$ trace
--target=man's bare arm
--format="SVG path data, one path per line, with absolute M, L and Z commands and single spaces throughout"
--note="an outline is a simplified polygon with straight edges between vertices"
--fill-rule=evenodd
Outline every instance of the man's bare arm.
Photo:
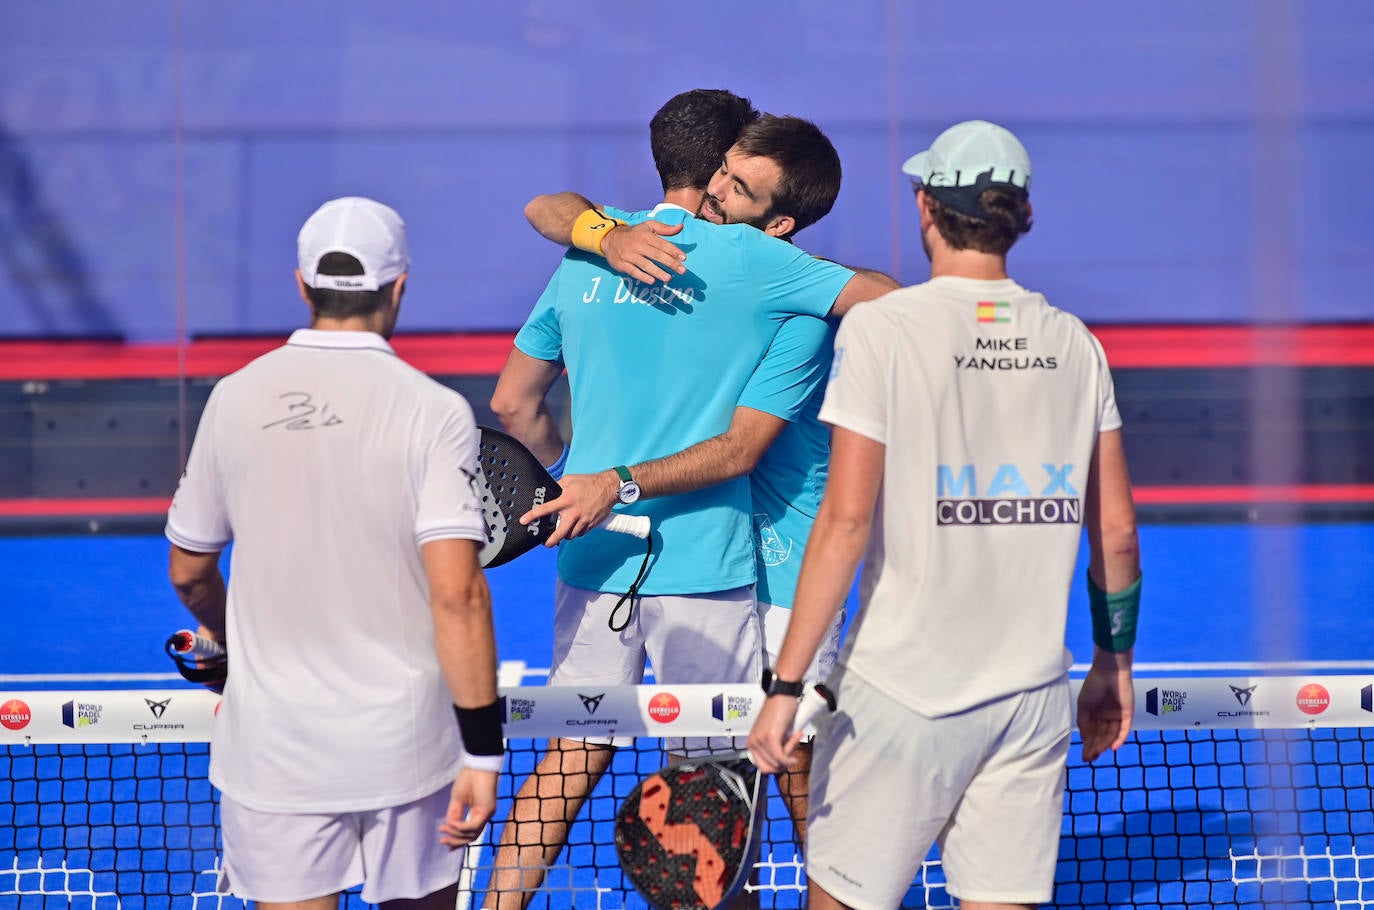
M 871 527 L 883 477 L 886 446 L 840 426 L 832 431 L 830 470 L 824 497 L 806 547 L 790 622 L 778 654 L 775 672 L 779 680 L 802 681 L 822 639 L 847 596 L 871 533 Z M 774 773 L 788 766 L 802 733 L 790 732 L 798 700 L 770 696 L 756 719 L 747 745 L 760 769 Z
M 750 473 L 787 423 L 783 418 L 750 407 L 736 407 L 729 430 L 672 455 L 631 466 L 630 471 L 645 497 L 673 495 L 714 485 Z M 559 513 L 558 529 L 545 544 L 554 547 L 563 539 L 581 536 L 610 514 L 616 502 L 620 481 L 613 469 L 589 475 L 567 475 L 559 482 L 564 492 L 561 496 L 533 509 L 520 518 L 526 524 L 552 513 Z
M 572 192 L 553 193 L 535 196 L 525 207 L 525 216 L 533 228 L 545 238 L 561 246 L 572 246 L 572 227 L 578 215 L 595 205 L 585 197 Z
M 564 444 L 557 422 L 546 403 L 546 393 L 564 370 L 560 363 L 534 358 L 517 349 L 513 349 L 496 385 L 490 405 L 505 430 L 527 447 L 545 465 L 552 465 L 561 457 Z
M 225 583 L 219 568 L 219 553 L 195 553 L 172 544 L 169 555 L 169 578 L 179 598 L 195 618 L 202 628 L 218 641 L 223 642 L 225 638 L 225 620 L 226 592 Z
M 674 274 L 684 274 L 686 256 L 677 246 L 662 238 L 680 233 L 682 225 L 670 225 L 655 221 L 646 221 L 639 224 L 613 227 L 602 235 L 600 250 L 588 250 L 603 256 L 611 268 L 620 273 L 649 284 L 659 281 L 668 282 Z M 584 196 L 570 192 L 535 196 L 524 209 L 527 220 L 546 239 L 563 246 L 573 246 L 573 226 L 583 211 L 599 208 Z
M 502 747 L 501 724 L 497 713 L 497 660 L 490 594 L 478 562 L 479 546 L 474 540 L 444 539 L 423 544 L 421 553 L 429 586 L 436 655 L 454 705 L 468 711 L 469 721 L 460 712 L 460 725 L 472 723 L 473 742 L 467 740 L 469 730 L 464 730 L 465 748 L 476 757 L 462 767 L 451 790 L 449 806 L 439 830 L 440 842 L 454 848 L 474 841 L 496 809 L 497 770 L 472 768 L 482 757 L 499 755 Z
M 894 279 L 884 273 L 860 268 L 841 291 L 828 314 L 833 317 L 843 317 L 854 305 L 876 299 L 901 286 Z
M 1140 563 L 1135 512 L 1130 489 L 1129 476 L 1120 429 L 1100 433 L 1091 462 L 1085 500 L 1085 519 L 1090 552 L 1089 573 L 1095 586 L 1108 593 L 1124 592 L 1140 579 Z M 1078 721 L 1085 759 L 1091 761 L 1107 750 L 1122 746 L 1132 724 L 1134 698 L 1132 678 L 1133 649 L 1117 652 L 1095 646 L 1092 666 L 1081 687 L 1078 706 Z

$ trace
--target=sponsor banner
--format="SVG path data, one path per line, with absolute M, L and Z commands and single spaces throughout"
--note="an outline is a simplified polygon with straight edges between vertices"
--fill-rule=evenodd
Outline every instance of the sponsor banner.
M 502 689 L 506 736 L 511 739 L 570 738 L 612 736 L 746 736 L 764 700 L 756 684 L 620 687 L 507 687 Z M 1158 678 L 1136 677 L 1134 729 L 1359 727 L 1374 724 L 1374 675 L 1342 676 Z M 196 742 L 208 741 L 219 697 L 205 689 L 109 691 L 0 691 L 0 744 Z M 1070 681 L 1076 698 L 1081 680 Z
M 502 688 L 506 738 L 634 736 L 746 736 L 763 697 L 757 684 L 693 685 L 621 687 L 593 686 L 540 687 L 532 686 Z
M 208 742 L 215 709 L 221 697 L 205 689 L 180 689 L 176 690 L 0 692 L 0 744 L 198 742 Z
M 1374 723 L 1373 713 L 1366 705 L 1373 701 L 1370 676 L 1217 677 L 1164 679 L 1135 679 L 1136 708 L 1133 728 L 1144 730 L 1220 728 L 1224 729 L 1253 728 L 1358 727 Z M 1075 697 L 1081 683 L 1074 680 Z

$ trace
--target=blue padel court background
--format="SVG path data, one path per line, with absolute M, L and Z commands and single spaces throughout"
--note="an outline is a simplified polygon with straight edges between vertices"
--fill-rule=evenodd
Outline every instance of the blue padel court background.
M 1374 619 L 1370 610 L 1374 585 L 1374 523 L 1280 526 L 1226 525 L 1145 525 L 1140 529 L 1145 582 L 1137 660 L 1146 664 L 1305 661 L 1374 663 Z M 166 673 L 173 668 L 161 651 L 166 635 L 190 622 L 165 579 L 167 543 L 158 536 L 0 538 L 0 599 L 5 617 L 0 642 L 0 686 L 25 688 L 11 677 L 45 674 L 80 675 L 51 685 L 126 687 L 125 673 Z M 550 656 L 554 557 L 538 550 L 487 574 L 493 593 L 500 658 L 546 669 Z M 1091 658 L 1090 630 L 1081 582 L 1075 581 L 1070 609 L 1069 645 L 1080 662 Z

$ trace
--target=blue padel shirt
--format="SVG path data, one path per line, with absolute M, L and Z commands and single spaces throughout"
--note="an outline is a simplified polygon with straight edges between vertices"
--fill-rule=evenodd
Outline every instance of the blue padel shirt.
M 516 348 L 533 358 L 563 362 L 568 370 L 574 431 L 566 471 L 589 473 L 673 454 L 727 430 L 740 395 L 782 323 L 791 315 L 825 316 L 853 272 L 810 256 L 747 225 L 715 225 L 694 218 L 678 207 L 661 207 L 653 212 L 635 213 L 628 220 L 654 219 L 685 226 L 672 240 L 686 252 L 688 272 L 666 284 L 646 285 L 611 271 L 603 259 L 575 249 L 568 252 L 515 340 Z M 727 590 L 755 582 L 749 483 L 745 477 L 683 495 L 648 499 L 616 510 L 649 516 L 655 528 L 655 557 L 640 589 L 643 594 L 686 594 Z M 643 559 L 644 543 L 629 536 L 598 531 L 561 545 L 558 560 L 560 578 L 569 585 L 596 591 L 627 591 Z
M 793 605 L 804 550 L 822 499 L 828 472 L 829 430 L 818 418 L 831 365 L 836 324 L 795 317 L 784 324 L 739 400 L 739 404 L 790 420 L 750 474 L 758 578 L 756 592 L 758 601 L 790 609 Z

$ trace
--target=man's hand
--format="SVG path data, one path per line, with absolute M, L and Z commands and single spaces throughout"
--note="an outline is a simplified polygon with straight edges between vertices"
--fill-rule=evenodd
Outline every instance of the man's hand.
M 469 844 L 477 837 L 493 815 L 496 807 L 498 773 L 474 770 L 466 767 L 460 770 L 452 788 L 449 807 L 444 822 L 439 826 L 440 842 L 452 850 Z
M 616 271 L 651 285 L 656 281 L 669 282 L 672 276 L 668 273 L 683 274 L 687 270 L 683 264 L 686 256 L 675 244 L 661 238 L 679 233 L 683 229 L 681 224 L 671 225 L 651 220 L 634 225 L 617 226 L 605 234 L 601 242 L 601 250 L 609 266 Z
M 1091 668 L 1083 682 L 1078 699 L 1077 718 L 1084 760 L 1091 762 L 1108 750 L 1116 750 L 1125 742 L 1133 720 L 1134 698 L 1130 651 L 1115 655 L 1098 649 Z
M 766 697 L 764 705 L 751 729 L 746 746 L 753 762 L 763 773 L 778 773 L 792 766 L 796 760 L 794 756 L 795 750 L 805 731 L 792 732 L 791 728 L 794 723 L 799 703 L 798 699 L 781 695 Z
M 545 546 L 554 547 L 565 539 L 573 539 L 585 534 L 610 515 L 617 500 L 620 481 L 613 471 L 604 471 L 593 475 L 565 475 L 559 482 L 563 492 L 561 496 L 537 506 L 519 518 L 520 522 L 524 526 L 551 514 L 557 514 L 558 525 L 553 535 L 546 540 Z

